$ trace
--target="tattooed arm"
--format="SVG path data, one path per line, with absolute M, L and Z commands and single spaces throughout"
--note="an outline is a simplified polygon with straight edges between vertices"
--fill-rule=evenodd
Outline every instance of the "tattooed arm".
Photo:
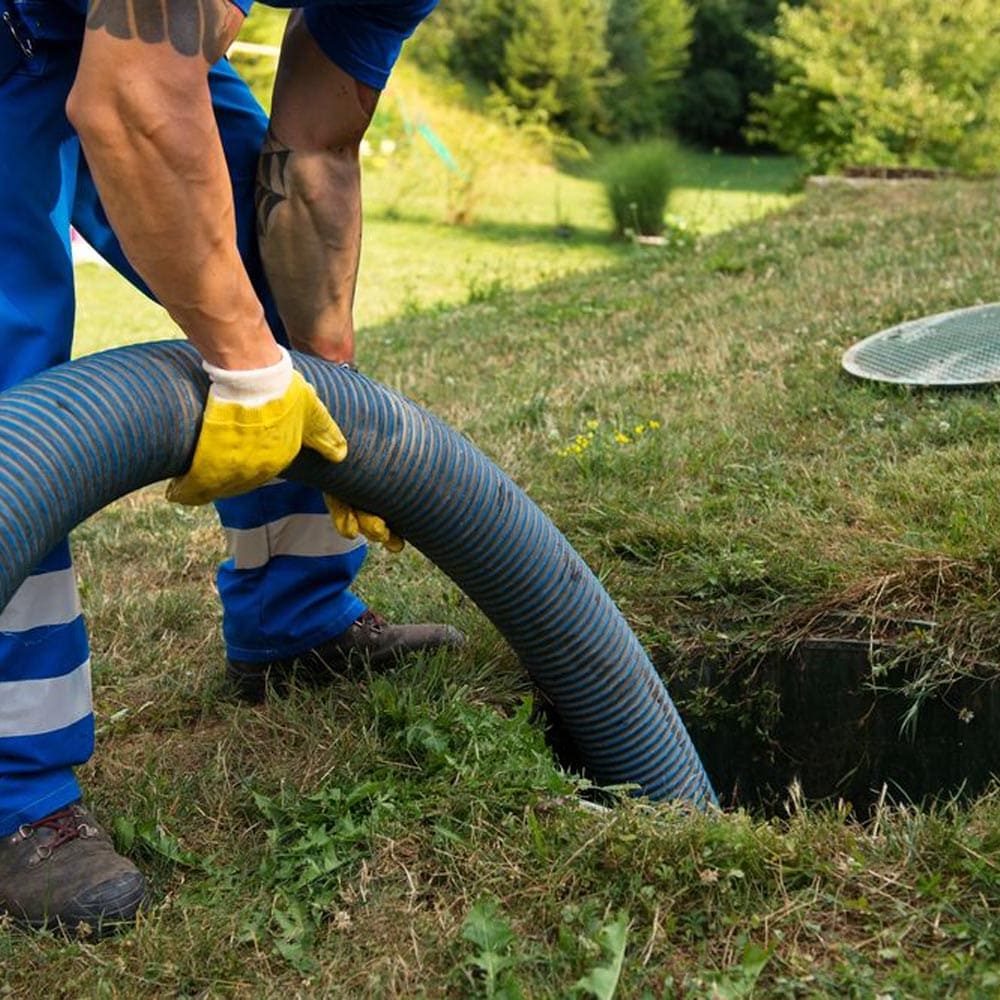
M 227 0 L 91 0 L 79 70 L 66 110 L 78 133 L 107 213 L 129 259 L 205 359 L 223 370 L 263 368 L 280 360 L 280 354 L 237 251 L 231 187 L 208 88 L 207 72 L 237 32 L 242 16 Z
M 273 98 L 271 126 L 260 161 L 257 191 L 257 220 L 264 266 L 292 345 L 335 361 L 352 361 L 354 353 L 353 302 L 361 240 L 361 190 L 358 154 L 360 141 L 375 109 L 379 93 L 359 83 L 335 66 L 314 43 L 300 12 L 291 14 L 282 49 Z

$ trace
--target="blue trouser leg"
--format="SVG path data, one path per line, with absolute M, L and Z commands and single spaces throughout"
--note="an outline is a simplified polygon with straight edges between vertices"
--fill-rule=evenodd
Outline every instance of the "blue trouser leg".
M 69 242 L 70 220 L 127 278 L 144 287 L 125 260 L 104 214 L 63 107 L 75 73 L 77 54 L 67 46 L 38 45 L 32 63 L 0 83 L 0 254 L 0 390 L 70 358 L 74 309 L 72 260 Z M 66 542 L 59 545 L 35 570 L 0 615 L 0 836 L 80 797 L 73 770 L 93 753 L 94 725 L 90 699 L 89 650 Z M 322 511 L 320 494 L 287 482 L 218 505 L 234 554 L 218 571 L 228 653 L 237 658 L 263 660 L 293 654 L 341 632 L 365 607 L 348 589 L 364 557 L 364 547 L 338 538 Z M 254 237 L 253 180 L 257 152 L 267 123 L 251 95 L 227 64 L 212 70 L 212 93 L 233 176 L 240 244 L 250 275 L 262 293 L 264 285 Z
M 0 83 L 0 246 L 3 257 L 0 279 L 0 390 L 69 358 L 74 309 L 69 221 L 80 147 L 65 118 L 63 107 L 76 62 L 42 52 L 27 66 Z M 88 644 L 67 544 L 63 542 L 38 565 L 0 614 L 0 836 L 11 832 L 21 823 L 38 819 L 81 796 L 72 769 L 91 755 L 95 728 L 91 711 Z
M 262 662 L 300 653 L 346 630 L 366 606 L 347 589 L 360 568 L 367 550 L 358 540 L 346 540 L 334 531 L 321 495 L 316 490 L 289 482 L 275 482 L 242 497 L 218 502 L 216 506 L 229 537 L 232 557 L 220 566 L 218 584 L 224 607 L 223 629 L 228 654 L 232 659 Z

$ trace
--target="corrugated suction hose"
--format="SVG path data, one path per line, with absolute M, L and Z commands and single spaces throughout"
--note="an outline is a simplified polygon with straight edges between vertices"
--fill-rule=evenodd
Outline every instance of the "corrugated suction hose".
M 631 630 L 596 578 L 551 522 L 515 484 L 469 442 L 411 401 L 344 367 L 297 354 L 295 364 L 331 410 L 351 444 L 347 461 L 334 466 L 305 451 L 286 473 L 383 516 L 402 536 L 449 575 L 495 624 L 554 707 L 592 776 L 602 784 L 633 784 L 653 800 L 682 799 L 701 807 L 715 801 L 711 785 L 666 689 Z M 0 394 L 0 608 L 4 607 L 33 565 L 78 523 L 123 494 L 185 471 L 197 436 L 207 385 L 195 351 L 179 341 L 116 349 L 55 368 Z

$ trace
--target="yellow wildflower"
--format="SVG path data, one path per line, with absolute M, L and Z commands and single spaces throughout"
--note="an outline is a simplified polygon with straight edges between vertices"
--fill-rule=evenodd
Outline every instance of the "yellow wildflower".
M 617 443 L 621 445 L 625 445 L 631 443 L 631 438 L 626 434 L 620 431 L 615 431 L 614 438 Z

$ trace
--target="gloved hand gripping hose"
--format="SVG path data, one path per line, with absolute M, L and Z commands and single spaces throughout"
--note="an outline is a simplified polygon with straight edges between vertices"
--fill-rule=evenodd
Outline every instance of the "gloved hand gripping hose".
M 350 444 L 347 459 L 334 465 L 304 450 L 285 474 L 341 498 L 355 508 L 373 511 L 447 573 L 496 625 L 553 705 L 595 779 L 603 784 L 633 784 L 653 800 L 683 799 L 703 808 L 715 799 L 707 776 L 663 684 L 637 640 L 599 582 L 550 521 L 512 481 L 462 437 L 415 404 L 344 367 L 297 354 L 295 364 L 336 419 Z M 0 582 L 0 609 L 38 561 L 71 528 L 113 500 L 139 487 L 183 473 L 190 463 L 209 386 L 195 350 L 179 341 L 118 349 L 59 366 L 0 395 Z
M 191 506 L 244 493 L 271 480 L 286 468 L 303 447 L 309 447 L 330 462 L 341 462 L 347 454 L 347 443 L 339 427 L 318 398 L 314 388 L 294 369 L 288 350 L 279 346 L 280 361 L 263 369 L 229 371 L 202 361 L 202 366 L 211 382 L 190 467 L 184 475 L 169 481 L 166 499 Z M 360 533 L 396 552 L 404 545 L 378 516 L 355 510 L 339 499 L 328 495 L 325 499 L 335 528 L 345 538 L 356 538 Z
M 166 498 L 182 504 L 197 505 L 247 492 L 268 482 L 286 468 L 304 446 L 314 449 L 331 462 L 343 461 L 348 445 L 336 423 L 319 401 L 314 389 L 294 369 L 287 350 L 279 347 L 280 361 L 270 367 L 248 371 L 231 371 L 201 362 L 211 382 L 190 469 L 181 477 L 168 483 Z

